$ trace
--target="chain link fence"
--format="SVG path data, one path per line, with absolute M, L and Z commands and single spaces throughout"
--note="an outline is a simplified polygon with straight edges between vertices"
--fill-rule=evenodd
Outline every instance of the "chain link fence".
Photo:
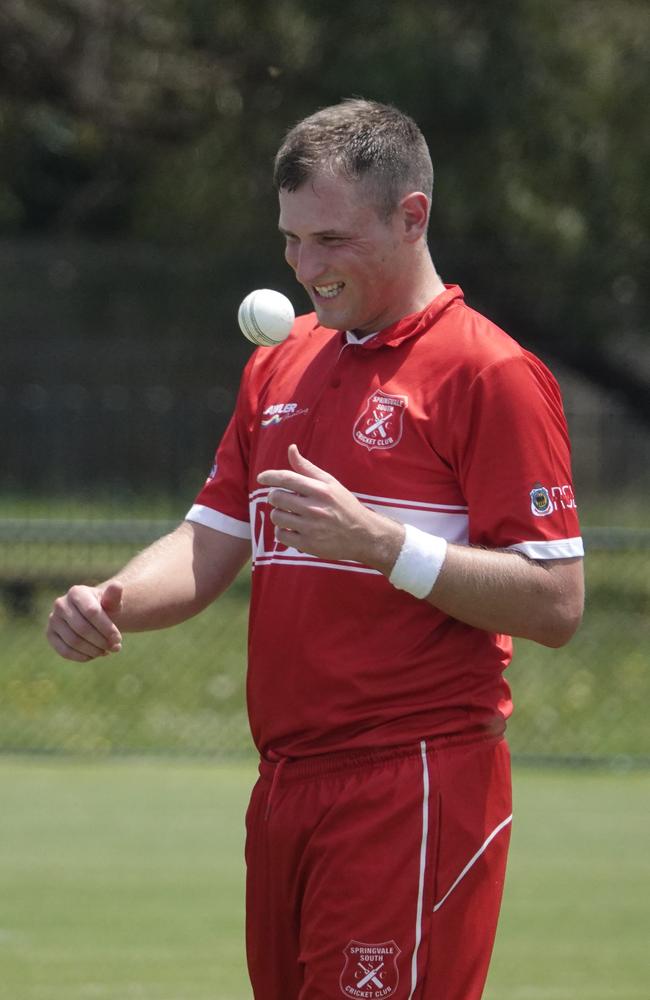
M 175 525 L 175 519 L 32 518 L 0 520 L 0 621 L 3 639 L 0 655 L 0 752 L 127 753 L 173 753 L 241 756 L 252 752 L 245 707 L 245 662 L 249 583 L 247 570 L 221 599 L 192 621 L 163 632 L 127 636 L 122 653 L 86 665 L 61 661 L 45 643 L 44 629 L 52 597 L 73 582 L 98 580 L 117 570 L 130 554 Z M 568 647 L 553 651 L 525 641 L 516 641 L 515 659 L 508 672 L 517 705 L 509 733 L 513 751 L 520 757 L 612 761 L 622 766 L 650 763 L 650 741 L 646 707 L 650 700 L 650 531 L 611 528 L 586 530 L 587 605 L 583 627 Z
M 252 754 L 245 709 L 245 663 L 248 587 L 246 574 L 217 602 L 196 619 L 167 632 L 127 636 L 123 652 L 90 665 L 71 664 L 57 658 L 43 639 L 51 599 L 73 583 L 103 579 L 121 567 L 131 554 L 181 520 L 210 468 L 214 449 L 233 407 L 240 373 L 251 349 L 235 328 L 236 305 L 244 293 L 271 280 L 269 273 L 226 273 L 207 258 L 141 248 L 0 242 L 0 296 L 3 302 L 3 343 L 0 373 L 0 680 L 0 752 Z M 650 478 L 650 434 L 620 403 L 549 360 L 563 389 L 573 445 L 575 485 L 586 542 L 587 605 L 583 627 L 567 648 L 552 651 L 520 640 L 508 674 L 517 706 L 509 731 L 513 749 L 521 757 L 650 762 L 650 734 L 645 715 L 650 696 L 650 530 L 646 503 Z

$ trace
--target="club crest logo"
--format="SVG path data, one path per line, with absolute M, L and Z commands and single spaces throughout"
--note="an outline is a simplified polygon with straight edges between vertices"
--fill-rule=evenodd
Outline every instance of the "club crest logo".
M 373 945 L 352 939 L 343 952 L 345 962 L 339 981 L 341 991 L 345 997 L 366 1000 L 377 1000 L 394 996 L 399 983 L 399 973 L 397 962 L 400 950 L 393 940 Z
M 402 438 L 404 415 L 408 405 L 408 396 L 389 394 L 378 388 L 368 399 L 365 408 L 355 423 L 353 430 L 353 437 L 357 444 L 370 450 L 386 450 L 396 446 Z
M 530 492 L 531 508 L 533 515 L 540 517 L 546 516 L 552 514 L 554 510 L 554 505 L 548 490 L 538 482 Z

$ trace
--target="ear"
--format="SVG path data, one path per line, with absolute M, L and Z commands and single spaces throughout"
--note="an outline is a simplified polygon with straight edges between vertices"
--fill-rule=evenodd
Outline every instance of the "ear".
M 423 192 L 411 192 L 401 200 L 400 205 L 404 228 L 404 234 L 407 242 L 415 242 L 426 234 L 429 219 L 430 207 L 430 200 Z

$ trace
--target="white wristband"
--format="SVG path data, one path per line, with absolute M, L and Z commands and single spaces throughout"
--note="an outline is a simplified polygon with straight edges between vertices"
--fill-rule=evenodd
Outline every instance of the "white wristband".
M 417 598 L 423 598 L 428 596 L 438 577 L 445 559 L 447 550 L 447 541 L 443 538 L 423 531 L 411 525 L 405 524 L 405 538 L 398 557 L 390 573 L 389 582 L 399 589 L 405 590 Z

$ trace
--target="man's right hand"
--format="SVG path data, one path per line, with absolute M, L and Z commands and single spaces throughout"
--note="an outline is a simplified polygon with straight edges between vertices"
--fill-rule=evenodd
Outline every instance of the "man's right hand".
M 122 636 L 113 619 L 121 611 L 123 587 L 119 580 L 111 580 L 97 588 L 81 585 L 73 586 L 67 593 L 56 599 L 49 617 L 46 633 L 48 641 L 59 655 L 69 660 L 84 662 L 121 650 Z

